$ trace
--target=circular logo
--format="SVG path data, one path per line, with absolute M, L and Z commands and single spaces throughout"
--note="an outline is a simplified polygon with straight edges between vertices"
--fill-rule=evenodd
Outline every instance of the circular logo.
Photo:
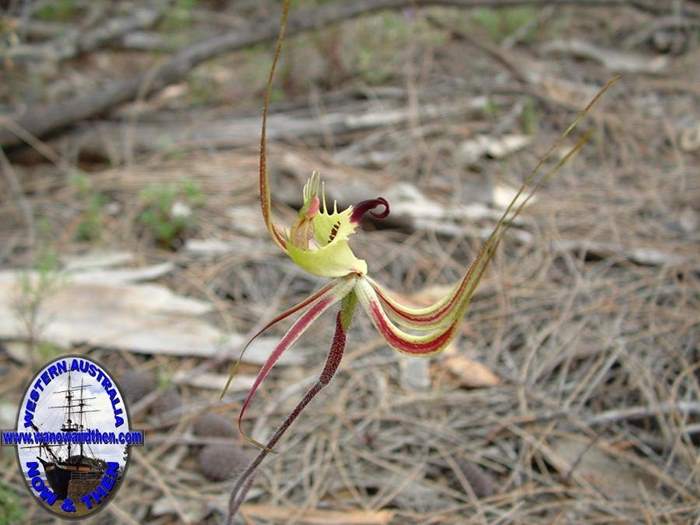
M 44 366 L 36 375 L 28 386 L 20 406 L 16 428 L 12 431 L 3 431 L 3 445 L 16 445 L 20 469 L 29 489 L 41 506 L 64 519 L 78 519 L 87 517 L 104 508 L 116 493 L 123 479 L 128 462 L 130 446 L 143 445 L 143 432 L 131 430 L 126 402 L 115 381 L 103 366 L 91 359 L 83 356 L 70 355 L 58 358 Z

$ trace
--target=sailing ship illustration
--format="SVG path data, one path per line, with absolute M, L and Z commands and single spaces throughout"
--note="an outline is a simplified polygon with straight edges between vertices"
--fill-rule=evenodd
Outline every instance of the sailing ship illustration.
M 75 499 L 95 489 L 100 484 L 108 464 L 102 459 L 96 457 L 88 444 L 79 443 L 74 445 L 70 441 L 63 445 L 54 445 L 43 443 L 23 448 L 38 448 L 39 452 L 37 458 L 41 463 L 45 472 L 48 483 L 58 499 L 62 500 L 68 497 Z M 95 397 L 85 397 L 85 390 L 90 385 L 85 385 L 82 379 L 80 386 L 72 386 L 71 375 L 68 371 L 67 389 L 54 392 L 56 394 L 64 394 L 65 404 L 48 407 L 52 409 L 64 409 L 64 419 L 59 431 L 69 433 L 78 432 L 86 430 L 86 421 L 85 414 L 91 412 L 99 412 L 99 410 L 89 409 L 88 401 L 96 399 Z M 35 432 L 40 432 L 39 428 L 32 423 Z

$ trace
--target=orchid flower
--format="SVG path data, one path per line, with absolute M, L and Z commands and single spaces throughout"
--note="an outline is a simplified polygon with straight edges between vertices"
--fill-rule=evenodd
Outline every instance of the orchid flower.
M 265 445 L 245 436 L 261 451 L 237 481 L 231 494 L 228 523 L 232 522 L 252 483 L 256 469 L 293 422 L 319 391 L 331 381 L 342 359 L 348 330 L 358 303 L 391 348 L 411 356 L 431 356 L 443 350 L 456 336 L 471 299 L 506 230 L 544 180 L 558 171 L 588 140 L 585 134 L 545 175 L 537 176 L 544 162 L 571 132 L 598 99 L 617 79 L 610 80 L 576 118 L 539 162 L 515 195 L 474 260 L 448 294 L 430 306 L 418 308 L 403 304 L 394 294 L 369 276 L 367 263 L 354 254 L 349 242 L 366 212 L 379 220 L 390 213 L 390 204 L 382 197 L 366 200 L 339 212 L 334 201 L 332 209 L 328 208 L 323 185 L 318 174 L 314 172 L 303 187 L 303 203 L 293 223 L 287 228 L 273 222 L 271 197 L 266 165 L 266 125 L 272 81 L 284 38 L 288 11 L 288 1 L 284 1 L 279 34 L 265 94 L 260 145 L 259 182 L 260 201 L 263 219 L 274 242 L 298 266 L 311 274 L 332 279 L 328 283 L 297 304 L 272 319 L 249 341 L 232 370 L 225 392 L 248 345 L 269 328 L 296 313 L 301 314 L 283 336 L 262 367 L 242 404 L 238 418 L 239 431 L 246 412 L 256 392 L 282 354 L 296 342 L 315 320 L 339 302 L 335 331 L 330 350 L 320 376 Z

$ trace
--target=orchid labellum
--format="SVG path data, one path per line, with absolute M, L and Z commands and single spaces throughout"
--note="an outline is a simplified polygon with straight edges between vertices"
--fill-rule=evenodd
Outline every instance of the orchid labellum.
M 266 122 L 273 76 L 283 42 L 289 3 L 285 1 L 275 53 L 267 83 L 262 120 L 259 173 L 260 202 L 264 221 L 273 240 L 285 254 L 301 268 L 312 274 L 331 279 L 325 286 L 270 321 L 246 345 L 272 326 L 296 313 L 301 314 L 287 331 L 260 370 L 242 405 L 238 418 L 239 427 L 254 395 L 282 354 L 293 345 L 316 319 L 340 302 L 334 337 L 320 377 L 265 445 L 246 438 L 261 450 L 236 483 L 230 498 L 229 519 L 231 523 L 252 483 L 254 474 L 258 466 L 305 407 L 333 377 L 341 361 L 346 343 L 346 335 L 357 306 L 361 307 L 390 347 L 409 356 L 430 356 L 443 350 L 455 337 L 472 297 L 508 226 L 521 211 L 542 181 L 558 171 L 585 143 L 587 136 L 582 137 L 549 171 L 538 177 L 539 170 L 544 162 L 571 132 L 584 115 L 616 79 L 607 83 L 554 144 L 527 178 L 497 223 L 492 233 L 464 274 L 447 295 L 430 306 L 417 308 L 402 304 L 392 293 L 368 276 L 368 264 L 353 253 L 349 241 L 366 212 L 379 219 L 386 217 L 390 211 L 389 203 L 381 197 L 366 200 L 339 212 L 335 203 L 329 209 L 319 174 L 313 173 L 303 188 L 303 204 L 294 222 L 287 228 L 278 225 L 272 220 L 270 190 L 266 167 Z M 234 366 L 228 383 L 236 372 Z

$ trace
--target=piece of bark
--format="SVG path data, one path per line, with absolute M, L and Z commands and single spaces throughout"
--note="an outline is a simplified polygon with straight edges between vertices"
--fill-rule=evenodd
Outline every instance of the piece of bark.
M 458 159 L 466 165 L 474 165 L 483 157 L 487 156 L 494 159 L 501 159 L 524 148 L 532 142 L 532 137 L 519 134 L 507 134 L 502 136 L 496 137 L 485 135 L 480 135 L 470 140 L 463 142 L 459 147 L 457 154 Z
M 445 368 L 456 377 L 460 385 L 469 388 L 480 388 L 496 386 L 500 384 L 501 380 L 494 372 L 484 365 L 479 362 L 457 354 L 448 355 L 440 362 L 440 366 Z
M 100 269 L 123 265 L 134 261 L 134 253 L 123 251 L 114 251 L 108 252 L 98 251 L 94 251 L 75 256 L 62 257 L 62 261 L 66 269 L 70 271 L 77 271 L 89 269 Z
M 57 274 L 37 302 L 32 334 L 27 325 L 28 313 L 40 277 L 36 272 L 0 271 L 0 339 L 48 341 L 64 348 L 79 344 L 122 349 L 140 353 L 210 357 L 215 355 L 235 357 L 246 340 L 241 334 L 223 332 L 200 316 L 213 310 L 210 303 L 178 295 L 162 285 L 125 283 L 123 279 L 125 270 L 115 270 L 116 277 L 111 278 L 108 270 L 80 274 Z M 261 337 L 250 346 L 245 356 L 244 362 L 259 364 L 265 361 L 278 341 L 277 337 Z M 297 353 L 285 353 L 279 363 L 299 363 L 304 359 Z
M 644 493 L 646 497 L 653 501 L 661 496 L 656 479 L 637 466 L 624 461 L 618 456 L 610 451 L 591 442 L 589 438 L 571 435 L 563 435 L 555 440 L 550 447 L 544 447 L 545 456 L 555 466 L 562 476 L 575 482 L 585 487 L 590 487 L 604 494 L 613 500 L 638 500 L 640 493 Z

